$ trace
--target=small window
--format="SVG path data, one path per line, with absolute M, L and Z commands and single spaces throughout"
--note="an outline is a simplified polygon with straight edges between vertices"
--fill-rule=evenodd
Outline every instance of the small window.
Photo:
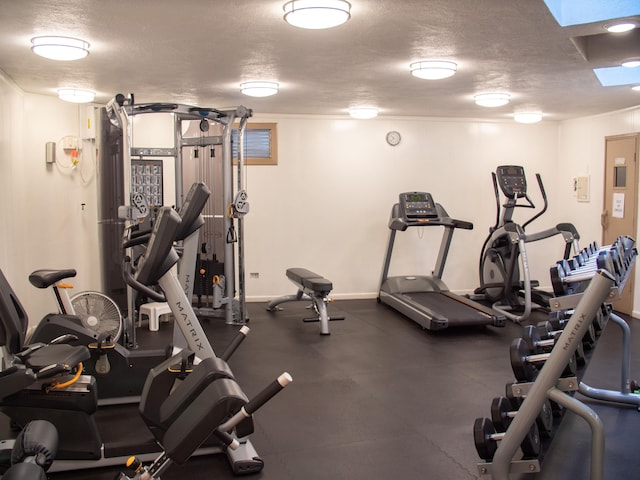
M 622 187 L 622 188 L 626 187 L 626 166 L 616 166 L 614 169 L 614 187 Z
M 245 165 L 277 165 L 277 123 L 247 123 L 245 130 L 244 146 L 245 148 Z M 232 151 L 234 162 L 238 157 L 238 131 L 235 127 L 232 132 Z

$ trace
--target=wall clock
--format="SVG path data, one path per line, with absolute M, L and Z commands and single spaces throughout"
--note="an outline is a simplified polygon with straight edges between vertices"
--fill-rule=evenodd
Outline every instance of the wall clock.
M 393 146 L 397 146 L 401 141 L 401 136 L 399 132 L 395 131 L 389 131 L 386 135 L 386 140 L 389 145 Z

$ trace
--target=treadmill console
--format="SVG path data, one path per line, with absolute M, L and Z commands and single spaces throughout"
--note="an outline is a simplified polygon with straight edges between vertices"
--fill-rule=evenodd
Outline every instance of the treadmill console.
M 437 218 L 438 214 L 435 203 L 430 193 L 422 192 L 407 192 L 399 194 L 399 198 L 400 212 L 403 217 L 408 220 L 416 220 L 432 218 Z
M 527 186 L 524 168 L 521 166 L 501 166 L 496 169 L 497 181 L 504 195 L 508 198 L 513 199 L 517 197 L 522 197 L 526 196 Z

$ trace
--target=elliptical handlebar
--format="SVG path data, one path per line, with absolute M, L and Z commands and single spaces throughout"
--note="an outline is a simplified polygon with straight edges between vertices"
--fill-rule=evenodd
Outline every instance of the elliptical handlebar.
M 537 181 L 543 200 L 544 205 L 542 209 L 535 215 L 527 221 L 522 225 L 523 230 L 531 223 L 545 213 L 548 207 L 548 201 L 545 189 L 540 174 L 536 172 L 536 177 Z M 529 201 L 533 209 L 533 204 L 530 199 Z
M 123 260 L 123 266 L 122 268 L 123 278 L 126 284 L 130 286 L 135 290 L 145 295 L 149 298 L 157 302 L 166 302 L 165 296 L 140 282 L 135 279 L 132 269 L 131 258 L 127 256 Z

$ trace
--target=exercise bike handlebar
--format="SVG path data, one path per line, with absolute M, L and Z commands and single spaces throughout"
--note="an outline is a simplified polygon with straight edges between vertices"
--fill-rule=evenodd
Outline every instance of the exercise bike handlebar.
M 148 244 L 151 238 L 151 233 L 145 231 L 145 233 L 134 236 L 124 241 L 122 245 L 123 249 L 125 249 L 144 244 Z

